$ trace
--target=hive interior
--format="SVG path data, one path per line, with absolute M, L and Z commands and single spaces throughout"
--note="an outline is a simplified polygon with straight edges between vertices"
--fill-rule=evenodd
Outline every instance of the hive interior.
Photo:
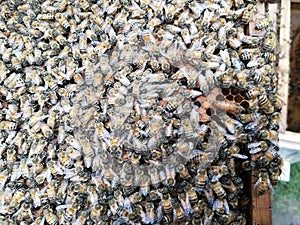
M 247 224 L 249 204 L 248 175 L 254 169 L 259 171 L 255 188 L 257 194 L 264 194 L 275 185 L 281 172 L 282 160 L 277 153 L 280 101 L 276 96 L 277 77 L 272 66 L 276 59 L 276 35 L 267 16 L 253 21 L 259 34 L 253 35 L 247 34 L 246 30 L 255 13 L 256 0 L 237 1 L 216 0 L 198 1 L 84 1 L 20 1 L 2 1 L 0 10 L 1 22 L 1 96 L 2 104 L 0 128 L 1 132 L 1 197 L 0 213 L 3 224 L 200 224 Z

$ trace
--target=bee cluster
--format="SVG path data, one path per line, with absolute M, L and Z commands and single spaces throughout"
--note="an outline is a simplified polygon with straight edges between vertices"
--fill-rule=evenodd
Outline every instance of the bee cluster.
M 73 0 L 45 0 L 9 0 L 0 3 L 0 92 L 1 96 L 0 147 L 0 220 L 2 224 L 208 224 L 246 224 L 249 195 L 245 189 L 245 173 L 257 168 L 259 172 L 255 188 L 258 194 L 263 194 L 277 182 L 281 171 L 282 160 L 278 154 L 278 132 L 281 106 L 276 94 L 277 77 L 272 66 L 276 59 L 276 36 L 270 25 L 269 16 L 255 21 L 255 29 L 261 34 L 249 36 L 245 31 L 256 10 L 256 0 L 204 0 L 200 1 L 162 0 Z M 258 159 L 252 160 L 253 154 Z

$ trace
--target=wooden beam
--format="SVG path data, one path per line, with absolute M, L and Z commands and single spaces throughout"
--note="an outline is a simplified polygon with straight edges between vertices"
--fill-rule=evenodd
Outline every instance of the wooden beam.
M 300 0 L 291 0 L 292 3 L 300 3 Z
M 271 193 L 268 190 L 265 194 L 261 195 L 258 195 L 253 187 L 255 187 L 254 186 L 258 179 L 258 171 L 253 170 L 251 177 L 251 197 L 252 195 L 251 202 L 251 225 L 271 225 L 272 223 Z
M 287 128 L 287 124 L 288 102 L 289 81 L 290 65 L 290 37 L 291 15 L 291 4 L 290 0 L 281 0 L 281 13 L 280 30 L 279 45 L 279 49 L 280 55 L 279 53 L 278 71 L 277 71 L 279 75 L 278 80 L 278 93 L 284 103 L 282 109 L 282 121 L 280 129 L 280 132 L 285 132 Z

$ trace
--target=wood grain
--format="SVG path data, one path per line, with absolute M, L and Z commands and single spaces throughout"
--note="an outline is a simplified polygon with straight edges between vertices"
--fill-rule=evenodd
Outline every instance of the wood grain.
M 251 225 L 271 225 L 272 223 L 272 210 L 271 205 L 272 207 L 271 199 L 271 195 L 270 191 L 266 192 L 264 195 L 259 195 L 255 192 L 254 185 L 258 179 L 258 173 L 259 173 L 257 169 L 256 169 L 251 172 L 250 185 L 251 183 L 251 210 L 250 215 L 251 221 Z M 255 161 L 261 154 L 256 154 L 251 156 L 251 160 Z

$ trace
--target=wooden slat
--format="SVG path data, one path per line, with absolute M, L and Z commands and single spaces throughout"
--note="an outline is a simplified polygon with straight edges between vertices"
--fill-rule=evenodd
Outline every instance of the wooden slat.
M 279 80 L 278 83 L 278 95 L 282 98 L 284 103 L 282 109 L 282 123 L 280 128 L 280 132 L 285 132 L 287 128 L 288 99 L 289 80 L 290 64 L 290 35 L 291 13 L 291 4 L 290 0 L 281 0 L 281 13 L 280 30 L 279 45 L 280 57 L 278 65 Z
M 271 225 L 272 223 L 271 199 L 271 196 L 269 192 L 268 192 L 263 195 L 258 195 L 255 190 L 253 185 L 257 182 L 259 173 L 257 169 L 251 172 L 250 177 L 250 185 L 251 201 L 250 216 L 251 224 L 254 225 Z M 252 20 L 249 24 L 249 31 L 251 35 L 258 34 L 256 28 L 255 30 L 254 24 L 256 20 L 264 17 L 265 13 L 265 7 L 264 3 L 262 3 L 258 2 L 256 8 L 256 13 L 253 17 Z M 278 5 L 274 4 L 273 5 L 269 5 L 269 12 L 271 7 L 270 17 L 271 16 L 273 20 L 277 18 L 276 17 L 275 11 Z M 251 156 L 251 160 L 255 161 L 260 155 L 261 154 L 256 154 Z M 261 31 L 260 35 L 261 34 L 265 31 Z M 272 10 L 274 10 L 274 14 L 273 15 Z M 276 22 L 273 25 L 275 26 Z
M 251 174 L 251 188 L 251 210 L 250 214 L 251 220 L 251 225 L 271 225 L 272 223 L 271 193 L 269 191 L 263 195 L 258 195 L 255 190 L 254 186 L 258 179 L 258 172 L 257 170 L 253 170 Z M 252 155 L 251 160 L 256 160 L 259 156 L 259 154 L 255 154 L 257 155 Z
M 296 3 L 300 3 L 300 0 L 291 0 L 291 2 Z

